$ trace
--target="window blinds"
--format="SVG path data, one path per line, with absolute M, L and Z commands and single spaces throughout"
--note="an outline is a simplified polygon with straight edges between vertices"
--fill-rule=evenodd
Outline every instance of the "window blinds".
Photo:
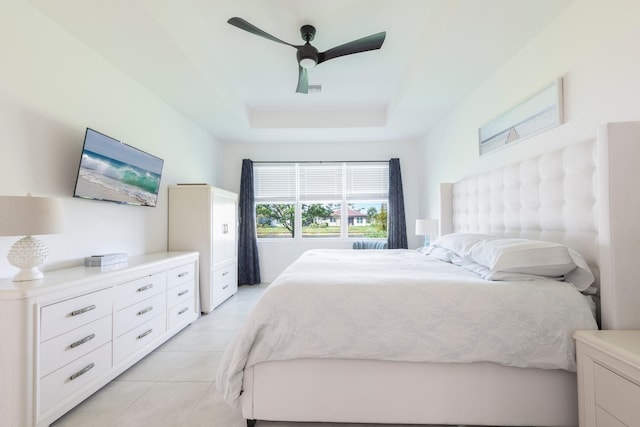
M 388 162 L 320 163 L 263 163 L 255 162 L 254 167 L 254 185 L 255 201 L 259 203 L 315 202 L 344 200 L 348 202 L 359 201 L 375 201 L 388 199 L 389 175 Z
M 258 164 L 254 163 L 254 197 L 256 202 L 268 202 L 287 203 L 296 201 L 296 164 Z
M 346 200 L 351 201 L 384 200 L 388 199 L 389 181 L 389 174 L 388 163 L 360 163 L 356 164 L 346 164 Z
M 326 201 L 341 200 L 343 192 L 343 164 L 299 164 L 299 201 Z

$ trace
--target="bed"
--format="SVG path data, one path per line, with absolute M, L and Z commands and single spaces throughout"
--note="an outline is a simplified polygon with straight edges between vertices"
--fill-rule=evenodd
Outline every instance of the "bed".
M 442 233 L 453 236 L 488 235 L 497 240 L 514 238 L 557 243 L 579 257 L 594 277 L 593 285 L 576 285 L 555 277 L 550 279 L 485 281 L 473 267 L 443 262 L 446 253 L 426 255 L 416 251 L 352 251 L 348 253 L 317 251 L 305 254 L 268 288 L 244 327 L 224 355 L 216 382 L 228 403 L 241 405 L 246 420 L 347 422 L 351 423 L 576 426 L 578 422 L 577 392 L 572 330 L 597 327 L 596 317 L 603 328 L 640 328 L 640 287 L 634 285 L 633 259 L 639 246 L 636 219 L 640 213 L 640 205 L 632 190 L 640 153 L 640 123 L 621 123 L 602 126 L 596 139 L 569 145 L 556 151 L 456 183 L 442 185 Z M 420 329 L 413 318 L 404 317 L 409 310 L 418 314 L 426 304 L 432 313 L 445 306 L 439 318 L 427 320 L 444 325 L 448 334 L 432 335 L 433 325 Z M 535 322 L 544 330 L 548 324 L 539 318 L 554 318 L 561 313 L 570 316 L 554 319 L 568 327 L 560 333 L 519 334 L 521 324 Z M 488 315 L 482 338 L 472 326 L 479 307 L 501 307 Z M 377 289 L 373 294 L 358 292 L 362 270 L 371 270 L 368 287 Z M 454 267 L 464 275 L 462 283 L 446 283 L 446 270 Z M 488 287 L 516 290 L 508 300 L 484 291 Z M 284 311 L 292 317 L 278 324 L 260 319 Z M 522 299 L 523 317 L 502 315 Z M 286 343 L 288 334 L 301 336 L 306 345 Z M 415 275 L 424 267 L 422 276 L 435 277 L 427 287 Z M 392 291 L 388 280 L 401 277 L 404 284 Z M 333 304 L 321 303 L 313 310 L 313 302 L 328 297 Z M 324 281 L 332 270 L 336 273 L 337 282 Z M 350 292 L 338 294 L 339 280 Z M 542 346 L 558 347 L 556 352 L 542 352 Z M 359 335 L 346 335 L 351 327 L 361 331 Z M 439 295 L 438 287 L 448 289 L 446 298 Z M 599 304 L 596 316 L 591 300 Z M 382 346 L 386 357 L 376 356 Z

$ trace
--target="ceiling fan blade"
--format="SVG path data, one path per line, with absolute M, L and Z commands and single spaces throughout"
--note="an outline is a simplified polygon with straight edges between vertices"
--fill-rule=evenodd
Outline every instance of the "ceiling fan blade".
M 342 56 L 368 51 L 373 50 L 380 49 L 386 37 L 386 32 L 381 32 L 355 40 L 320 53 L 318 55 L 318 64 L 331 59 Z
M 243 19 L 238 17 L 233 17 L 226 21 L 230 24 L 255 35 L 257 35 L 275 42 L 295 47 L 297 46 L 286 42 L 279 39 L 269 34 Z
M 301 93 L 308 94 L 308 74 L 307 69 L 300 66 L 299 67 L 299 76 L 298 83 L 296 91 L 297 93 Z

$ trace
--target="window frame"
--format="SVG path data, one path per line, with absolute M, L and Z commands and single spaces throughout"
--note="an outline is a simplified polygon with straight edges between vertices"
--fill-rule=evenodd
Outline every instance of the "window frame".
M 348 222 L 349 204 L 388 204 L 389 200 L 388 176 L 389 166 L 388 161 L 339 161 L 325 162 L 321 161 L 301 162 L 259 162 L 254 162 L 254 168 L 270 163 L 276 166 L 292 165 L 295 170 L 295 201 L 289 199 L 280 203 L 293 204 L 294 208 L 294 229 L 292 237 L 282 238 L 274 238 L 262 236 L 258 236 L 258 240 L 262 242 L 269 242 L 273 241 L 286 242 L 296 241 L 296 242 L 317 240 L 326 241 L 351 241 L 364 239 L 385 241 L 388 237 L 363 237 L 349 236 L 349 226 Z M 321 166 L 325 164 L 329 167 L 340 164 L 342 184 L 340 199 L 325 200 L 306 197 L 301 197 L 301 186 L 300 169 L 309 166 Z M 340 237 L 303 236 L 302 226 L 302 205 L 319 204 L 330 204 L 339 203 L 341 207 L 340 224 Z M 384 176 L 378 188 L 383 193 L 376 193 L 377 197 L 383 195 L 387 198 L 373 198 L 364 193 L 354 198 L 352 191 L 349 195 L 347 189 L 348 169 L 350 164 L 359 164 L 377 167 L 384 170 Z M 258 204 L 276 204 L 275 199 L 263 200 L 256 196 L 254 203 L 254 213 Z M 254 189 L 257 187 L 254 174 Z M 353 176 L 353 169 L 350 174 Z

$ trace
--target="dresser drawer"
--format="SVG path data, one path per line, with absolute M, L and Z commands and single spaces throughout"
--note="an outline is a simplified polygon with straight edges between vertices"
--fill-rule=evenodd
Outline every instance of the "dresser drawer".
M 172 329 L 179 325 L 183 323 L 191 322 L 197 318 L 198 312 L 196 311 L 195 300 L 191 298 L 180 303 L 170 308 L 168 313 L 169 317 L 169 329 Z
M 195 263 L 191 263 L 169 270 L 167 280 L 169 289 L 188 281 L 193 281 L 195 278 Z
M 177 286 L 167 291 L 167 306 L 171 307 L 181 302 L 195 299 L 195 283 L 192 281 Z
M 112 337 L 112 316 L 109 315 L 44 342 L 40 347 L 40 376 L 44 377 L 59 368 L 111 341 Z
M 115 310 L 119 310 L 123 308 L 131 305 L 148 298 L 165 292 L 167 284 L 167 272 L 160 273 L 148 276 L 125 283 L 118 285 L 115 291 Z
M 603 366 L 598 363 L 593 363 L 594 375 L 595 401 L 597 406 L 603 409 L 626 425 L 637 425 L 638 420 L 640 420 L 640 386 L 626 379 Z
M 166 331 L 167 317 L 165 312 L 115 339 L 114 346 L 114 364 L 118 364 L 127 357 L 148 344 L 152 342 Z
M 58 402 L 63 400 L 67 397 L 109 370 L 111 367 L 111 343 L 108 343 L 63 367 L 53 372 L 40 380 L 40 401 L 39 412 L 43 413 Z
M 213 307 L 218 305 L 237 292 L 237 265 L 234 263 L 230 263 L 213 271 L 212 276 L 212 293 Z
M 162 293 L 151 298 L 146 299 L 119 311 L 115 313 L 114 332 L 114 336 L 117 337 L 166 311 L 166 294 Z
M 214 289 L 218 291 L 224 291 L 229 288 L 225 285 L 232 283 L 235 283 L 235 279 L 237 275 L 237 267 L 235 263 L 230 263 L 216 269 L 212 271 L 212 280 Z
M 112 288 L 84 295 L 42 307 L 41 310 L 41 329 L 40 342 L 45 341 L 86 324 L 87 324 L 112 313 Z

